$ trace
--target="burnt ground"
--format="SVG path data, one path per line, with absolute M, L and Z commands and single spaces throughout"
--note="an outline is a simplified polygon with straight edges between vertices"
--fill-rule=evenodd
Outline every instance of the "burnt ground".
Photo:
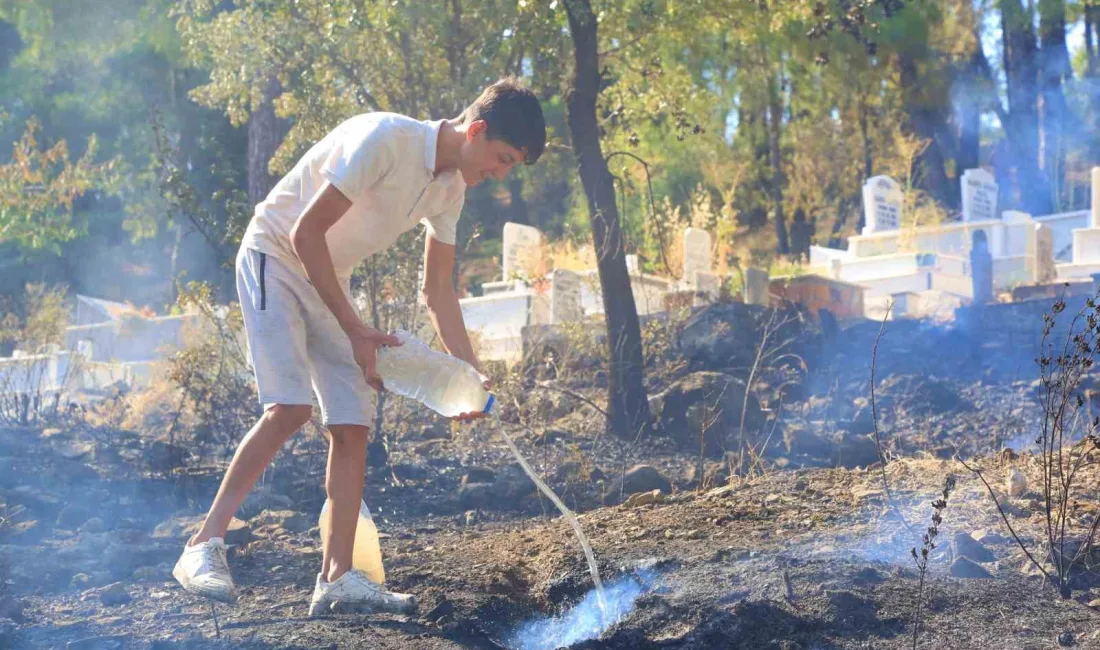
M 1100 596 L 1100 582 L 1081 570 L 1069 600 L 1060 599 L 1009 538 L 981 483 L 949 456 L 957 449 L 980 465 L 1000 493 L 1010 467 L 1027 474 L 1031 488 L 1005 502 L 1009 517 L 1022 539 L 1036 547 L 1044 529 L 1037 466 L 1026 445 L 1036 426 L 1034 374 L 1025 362 L 989 350 L 977 357 L 953 355 L 944 334 L 919 324 L 894 324 L 879 351 L 880 424 L 892 457 L 885 471 L 908 528 L 886 506 L 879 466 L 837 467 L 836 451 L 863 416 L 873 323 L 849 331 L 833 345 L 831 360 L 805 379 L 808 393 L 765 408 L 779 417 L 777 439 L 795 440 L 769 455 L 765 474 L 727 484 L 720 460 L 709 460 L 700 480 L 697 455 L 663 438 L 634 443 L 599 434 L 599 418 L 587 407 L 574 405 L 543 431 L 505 425 L 557 492 L 580 513 L 607 584 L 632 578 L 642 589 L 633 609 L 600 636 L 573 648 L 761 648 L 818 649 L 911 647 L 919 577 L 909 553 L 919 543 L 946 475 L 957 475 L 926 581 L 920 648 L 1015 648 L 1100 647 L 1100 613 L 1088 605 Z M 415 593 L 421 601 L 419 617 L 353 616 L 306 619 L 307 602 L 320 558 L 316 519 L 323 495 L 317 473 L 270 478 L 246 504 L 230 564 L 243 594 L 238 606 L 218 606 L 219 638 L 209 605 L 185 594 L 171 580 L 170 572 L 192 518 L 205 508 L 216 488 L 217 468 L 179 473 L 154 472 L 136 462 L 142 443 L 108 438 L 84 428 L 0 428 L 0 499 L 11 522 L 0 551 L 8 572 L 0 598 L 0 648 L 516 648 L 511 636 L 524 621 L 558 614 L 584 598 L 592 586 L 571 528 L 510 467 L 506 450 L 486 426 L 450 430 L 427 426 L 412 429 L 391 448 L 393 473 L 371 468 L 365 497 L 379 521 L 390 589 Z M 959 532 L 979 538 L 990 556 L 975 559 L 989 577 L 955 578 L 950 568 L 957 553 L 949 542 Z M 1095 487 L 1100 468 L 1084 468 L 1070 534 L 1081 536 L 1100 506 Z M 618 496 L 656 486 L 671 494 L 645 506 L 617 505 Z M 811 431 L 834 447 L 806 447 L 786 431 Z M 650 464 L 656 472 L 635 472 L 622 488 L 623 471 L 638 463 Z M 1022 456 L 995 453 L 1007 443 L 1021 448 Z

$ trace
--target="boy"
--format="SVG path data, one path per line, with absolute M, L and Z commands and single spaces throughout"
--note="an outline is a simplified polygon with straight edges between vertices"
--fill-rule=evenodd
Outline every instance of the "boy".
M 186 590 L 211 598 L 234 603 L 237 594 L 227 564 L 223 537 L 234 514 L 280 446 L 311 418 L 313 391 L 317 396 L 330 440 L 325 485 L 332 519 L 310 607 L 310 616 L 331 610 L 411 613 L 417 608 L 414 596 L 386 592 L 350 564 L 362 491 L 375 392 L 383 387 L 374 367 L 376 350 L 399 341 L 366 325 L 352 306 L 348 283 L 353 270 L 365 257 L 385 249 L 420 221 L 426 225 L 424 297 L 433 324 L 447 352 L 478 367 L 452 282 L 456 225 L 464 200 L 464 189 L 490 177 L 502 180 L 518 161 L 533 165 L 545 148 L 545 123 L 537 97 L 512 77 L 490 85 L 458 118 L 431 122 L 389 113 L 367 113 L 348 119 L 313 146 L 257 207 L 236 259 L 237 287 L 263 415 L 240 443 L 201 529 L 188 542 L 172 574 Z

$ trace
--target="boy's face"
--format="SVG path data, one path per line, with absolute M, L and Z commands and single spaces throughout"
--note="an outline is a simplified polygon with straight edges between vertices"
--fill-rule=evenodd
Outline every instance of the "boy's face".
M 489 177 L 503 180 L 515 164 L 523 162 L 524 156 L 523 152 L 502 140 L 490 139 L 486 135 L 487 124 L 482 120 L 478 120 L 467 126 L 466 141 L 463 145 L 460 171 L 467 186 L 476 186 Z

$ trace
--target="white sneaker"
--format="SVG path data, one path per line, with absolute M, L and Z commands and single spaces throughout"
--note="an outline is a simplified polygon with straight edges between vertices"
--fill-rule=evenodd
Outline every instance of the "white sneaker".
M 399 614 L 415 614 L 417 610 L 417 601 L 413 595 L 388 592 L 370 580 L 364 572 L 352 568 L 331 583 L 327 582 L 322 574 L 318 574 L 309 612 L 310 616 L 324 615 L 330 612 L 351 613 L 364 613 L 383 612 Z
M 237 599 L 237 592 L 228 568 L 226 553 L 226 547 L 222 538 L 214 537 L 205 542 L 186 547 L 173 569 L 173 576 L 185 590 L 209 598 L 233 604 Z

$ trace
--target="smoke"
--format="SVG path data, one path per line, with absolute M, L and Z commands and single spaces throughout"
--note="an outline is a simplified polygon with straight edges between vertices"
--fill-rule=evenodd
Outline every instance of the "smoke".
M 648 588 L 655 576 L 650 572 L 640 572 L 619 579 L 605 588 L 604 597 L 607 611 L 601 611 L 596 589 L 590 590 L 578 604 L 557 616 L 529 620 L 521 625 L 505 643 L 513 650 L 552 650 L 597 638 L 610 628 L 628 616 L 634 609 L 636 601 Z

